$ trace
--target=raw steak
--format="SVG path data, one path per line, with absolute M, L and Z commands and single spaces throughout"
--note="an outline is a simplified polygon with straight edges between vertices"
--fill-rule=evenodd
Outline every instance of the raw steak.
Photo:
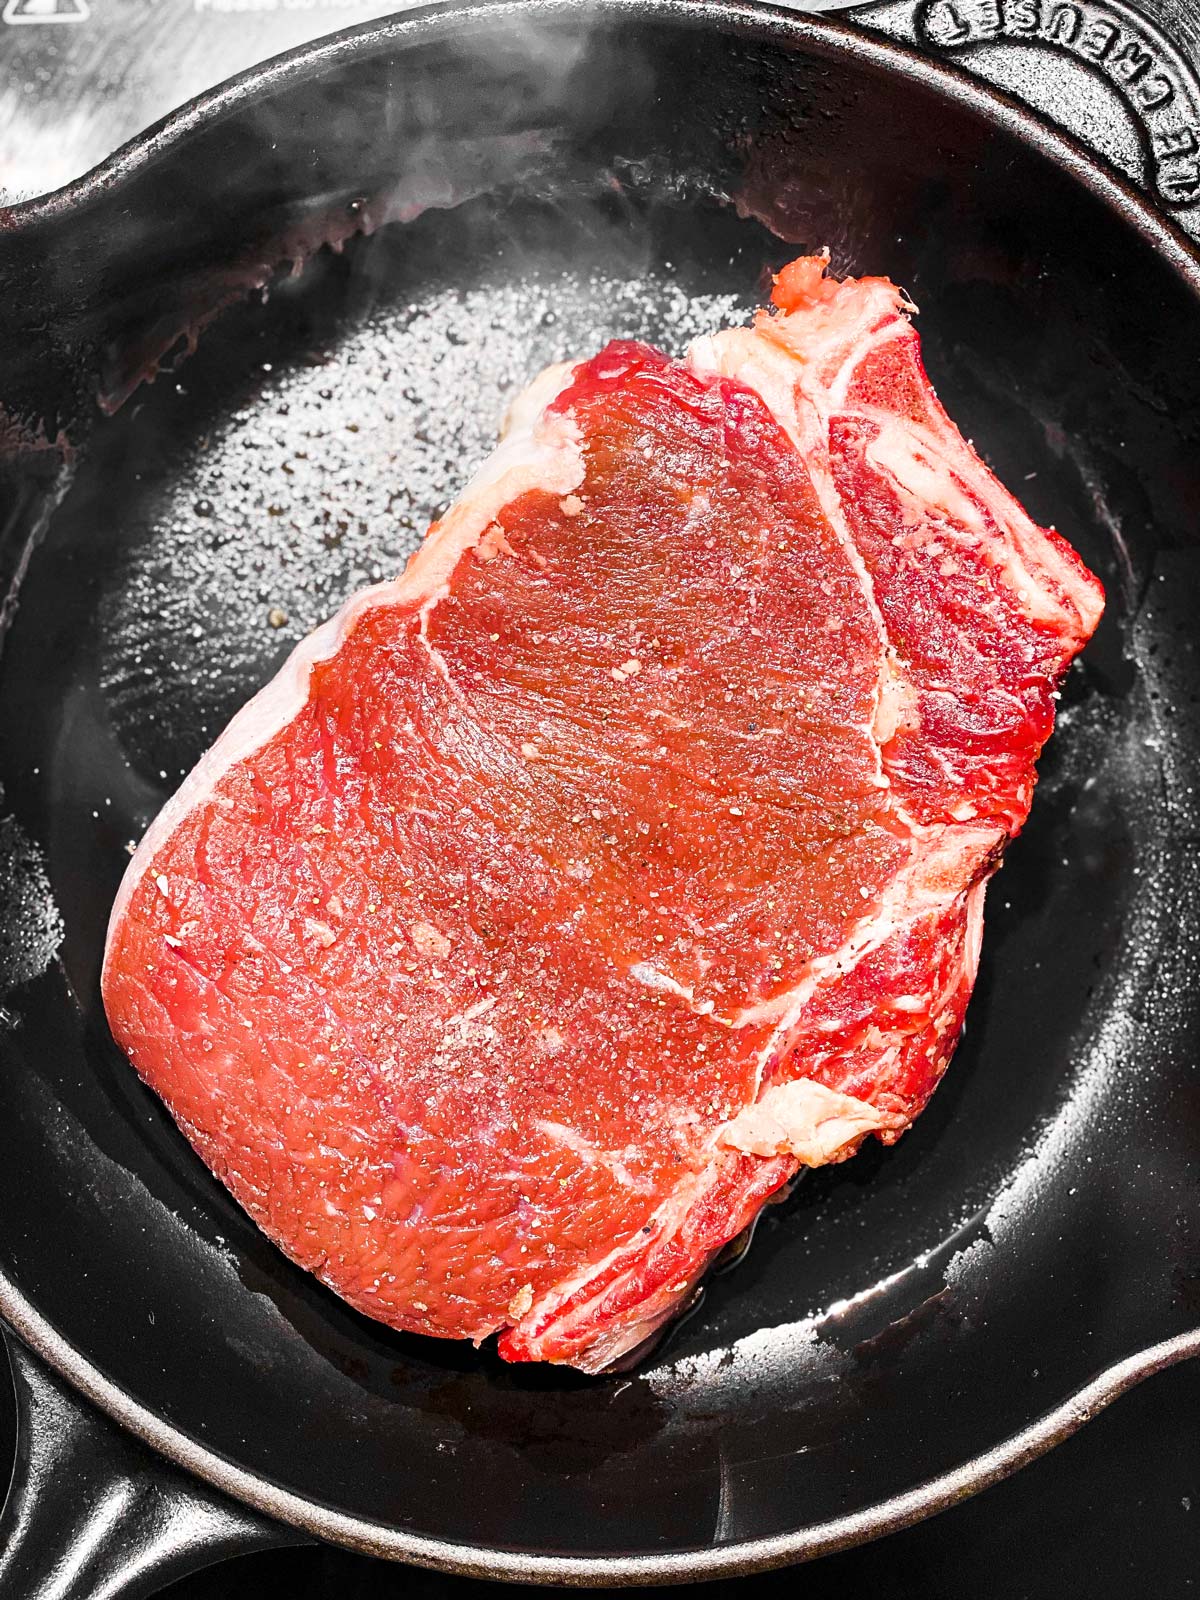
M 681 363 L 632 342 L 542 375 L 514 410 L 506 439 L 398 579 L 356 595 L 234 720 L 145 835 L 114 905 L 102 985 L 113 1033 L 211 1167 L 280 1248 L 364 1312 L 402 1329 L 479 1340 L 500 1329 L 502 1355 L 599 1370 L 630 1351 L 683 1305 L 710 1259 L 801 1166 L 845 1159 L 869 1133 L 893 1142 L 925 1105 L 952 1052 L 976 971 L 985 881 L 1026 815 L 1058 680 L 1099 620 L 1102 589 L 1061 538 L 1034 526 L 959 435 L 930 391 L 901 294 L 884 279 L 834 281 L 809 257 L 787 267 L 756 324 L 698 341 Z

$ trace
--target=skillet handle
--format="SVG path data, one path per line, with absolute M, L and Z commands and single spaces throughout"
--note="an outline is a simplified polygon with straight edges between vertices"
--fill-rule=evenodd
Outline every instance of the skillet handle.
M 308 1542 L 303 1536 L 226 1499 L 152 1453 L 74 1392 L 6 1328 L 2 1330 L 8 1348 L 17 1402 L 17 1456 L 13 1480 L 0 1522 L 0 1600 L 132 1600 L 154 1594 L 181 1577 L 223 1559 L 255 1550 Z
M 851 12 L 855 23 L 913 46 L 927 55 L 949 60 L 1002 89 L 1075 136 L 1103 162 L 1134 182 L 1160 211 L 1194 239 L 1200 240 L 1200 10 L 1189 0 L 1031 0 L 886 0 Z

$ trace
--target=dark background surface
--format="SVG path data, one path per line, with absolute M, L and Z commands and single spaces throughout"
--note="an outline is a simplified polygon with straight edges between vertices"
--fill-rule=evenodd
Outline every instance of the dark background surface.
M 1140 1385 L 1057 1449 L 1008 1481 L 924 1524 L 880 1542 L 780 1573 L 702 1586 L 716 1600 L 781 1600 L 803 1585 L 805 1600 L 900 1600 L 1125 1600 L 1126 1595 L 1171 1600 L 1200 1595 L 1200 1361 L 1189 1361 Z M 290 1600 L 368 1600 L 402 1594 L 416 1600 L 515 1600 L 523 1590 L 434 1574 L 354 1556 L 342 1551 L 306 1548 L 254 1555 L 200 1573 L 170 1589 L 172 1600 L 265 1600 L 286 1594 Z M 6 1380 L 0 1384 L 0 1449 L 6 1474 L 12 1451 L 12 1399 Z

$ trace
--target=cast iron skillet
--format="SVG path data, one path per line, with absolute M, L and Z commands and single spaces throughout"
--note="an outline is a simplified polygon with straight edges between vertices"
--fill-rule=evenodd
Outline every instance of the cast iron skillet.
M 1008 98 L 870 32 L 757 5 L 528 1 L 418 13 L 346 34 L 268 64 L 172 117 L 75 186 L 9 212 L 0 248 L 6 448 L 3 550 L 10 596 L 0 684 L 5 1015 L 0 1041 L 0 1309 L 24 1342 L 12 1344 L 24 1433 L 0 1582 L 22 1597 L 138 1594 L 225 1551 L 311 1535 L 459 1572 L 572 1583 L 666 1582 L 766 1567 L 873 1537 L 947 1505 L 1042 1451 L 1140 1377 L 1200 1348 L 1197 1029 L 1200 907 L 1200 273 L 1187 142 L 1167 114 L 1190 115 L 1188 68 L 1145 23 L 1091 2 L 1029 42 L 1031 6 L 868 13 L 936 50 L 979 45 L 978 67 L 1034 62 L 1110 150 L 1133 128 L 1155 205 Z M 1058 523 L 1109 587 L 1106 621 L 1067 685 L 1032 820 L 991 891 L 983 965 L 964 1044 L 931 1109 L 898 1147 L 810 1177 L 763 1220 L 750 1252 L 638 1371 L 600 1380 L 502 1366 L 490 1352 L 397 1335 L 356 1315 L 275 1252 L 204 1169 L 110 1042 L 96 986 L 105 920 L 128 845 L 231 712 L 349 588 L 394 569 L 485 447 L 511 389 L 544 361 L 628 333 L 674 344 L 758 298 L 766 268 L 828 242 L 837 268 L 891 273 L 919 302 L 929 367 L 952 412 L 1039 518 Z

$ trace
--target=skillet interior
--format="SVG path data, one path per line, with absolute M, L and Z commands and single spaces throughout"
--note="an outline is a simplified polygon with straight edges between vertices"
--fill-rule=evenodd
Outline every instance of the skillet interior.
M 1194 619 L 1200 595 L 1200 317 L 1190 292 L 1130 225 L 1016 136 L 843 46 L 836 32 L 625 6 L 615 13 L 504 8 L 463 23 L 395 28 L 318 82 L 285 86 L 249 121 L 229 116 L 90 201 L 82 234 L 133 260 L 117 215 L 147 218 L 137 257 L 142 283 L 204 282 L 260 228 L 281 232 L 313 214 L 317 231 L 379 213 L 378 192 L 415 217 L 315 260 L 209 328 L 196 355 L 97 426 L 31 564 L 0 666 L 0 755 L 10 892 L 0 950 L 15 977 L 0 1041 L 0 1120 L 11 1155 L 0 1167 L 0 1270 L 119 1387 L 215 1453 L 315 1503 L 444 1544 L 567 1554 L 668 1553 L 784 1537 L 889 1499 L 1009 1438 L 1112 1363 L 1200 1321 L 1194 1156 L 1200 1101 L 1194 1071 L 1200 698 Z M 1109 587 L 1107 619 L 1068 683 L 1031 822 L 991 891 L 983 964 L 963 1046 L 928 1113 L 897 1148 L 809 1178 L 761 1223 L 751 1252 L 637 1373 L 601 1380 L 503 1367 L 491 1353 L 395 1335 L 355 1315 L 271 1248 L 205 1171 L 109 1040 L 96 988 L 104 925 L 126 848 L 236 706 L 352 587 L 395 569 L 489 443 L 507 398 L 544 361 L 629 333 L 679 345 L 758 299 L 765 267 L 827 242 L 840 270 L 887 271 L 917 299 L 929 370 L 951 412 L 1038 518 L 1058 523 Z M 96 274 L 68 321 L 117 387 L 143 310 L 114 271 Z M 48 945 L 43 872 L 63 921 L 58 958 L 30 979 Z M 197 217 L 185 238 L 169 222 L 183 202 Z M 469 1562 L 430 1544 L 407 1553 Z

